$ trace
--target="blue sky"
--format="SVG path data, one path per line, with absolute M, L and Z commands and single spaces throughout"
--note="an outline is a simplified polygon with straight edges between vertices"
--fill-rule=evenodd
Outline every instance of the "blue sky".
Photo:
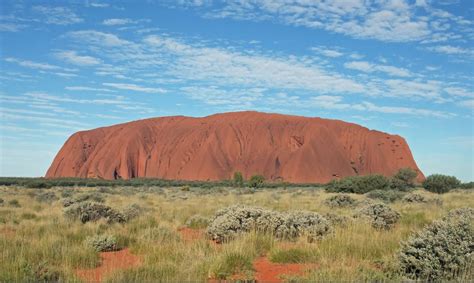
M 0 5 L 0 176 L 42 176 L 67 137 L 76 131 L 150 117 L 174 115 L 203 116 L 219 112 L 252 110 L 339 119 L 405 137 L 419 166 L 425 174 L 441 173 L 454 175 L 467 182 L 474 179 L 473 165 L 474 55 L 474 2 L 467 0 L 412 1 L 358 0 L 313 1 L 297 0 L 208 1 L 204 0 L 150 1 L 4 1 Z

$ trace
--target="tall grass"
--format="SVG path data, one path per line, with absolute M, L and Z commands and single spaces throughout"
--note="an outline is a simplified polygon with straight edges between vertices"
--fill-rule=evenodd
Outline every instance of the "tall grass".
M 444 214 L 450 209 L 462 207 L 474 207 L 474 194 L 469 191 L 455 191 L 439 196 L 423 191 L 417 191 L 429 198 L 440 197 L 444 205 L 432 202 L 417 204 L 409 204 L 398 201 L 390 205 L 402 214 L 400 222 L 391 231 L 378 231 L 359 218 L 342 227 L 336 227 L 331 235 L 314 243 L 307 243 L 303 238 L 293 242 L 279 241 L 271 236 L 254 232 L 245 234 L 227 243 L 217 245 L 204 238 L 188 241 L 182 238 L 178 230 L 191 217 L 195 215 L 210 217 L 219 209 L 236 203 L 260 206 L 281 211 L 294 210 L 309 210 L 323 214 L 329 212 L 350 216 L 354 213 L 354 208 L 329 208 L 324 201 L 332 195 L 319 190 L 300 188 L 290 190 L 280 189 L 266 189 L 247 194 L 235 189 L 216 190 L 211 193 L 195 190 L 181 190 L 177 188 L 132 187 L 98 188 L 83 187 L 47 189 L 61 199 L 49 203 L 41 202 L 35 196 L 43 190 L 11 187 L 0 187 L 0 198 L 4 200 L 0 210 L 0 282 L 38 281 L 50 279 L 57 279 L 68 282 L 75 282 L 81 280 L 75 276 L 75 270 L 95 267 L 100 264 L 99 254 L 85 244 L 85 238 L 100 234 L 108 234 L 116 236 L 121 246 L 128 247 L 132 253 L 140 257 L 142 263 L 139 267 L 118 271 L 108 275 L 104 280 L 112 282 L 149 281 L 206 281 L 210 278 L 230 278 L 237 273 L 242 278 L 251 279 L 254 272 L 252 263 L 258 256 L 267 255 L 273 262 L 286 263 L 310 263 L 316 265 L 309 273 L 297 276 L 299 281 L 349 281 L 402 280 L 396 268 L 396 256 L 402 240 Z M 124 224 L 108 224 L 104 222 L 82 223 L 68 220 L 63 216 L 62 197 L 86 194 L 100 194 L 105 200 L 105 204 L 120 210 L 135 202 L 144 208 L 143 215 Z M 365 195 L 350 195 L 357 200 L 364 200 Z M 16 200 L 21 206 L 11 205 L 11 200 Z

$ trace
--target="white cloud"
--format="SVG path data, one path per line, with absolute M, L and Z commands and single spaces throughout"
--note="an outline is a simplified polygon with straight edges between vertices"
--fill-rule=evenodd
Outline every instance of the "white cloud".
M 78 55 L 76 51 L 61 51 L 55 53 L 55 56 L 60 59 L 72 64 L 80 66 L 90 66 L 97 65 L 101 63 L 101 60 L 98 59 L 90 56 L 80 55 Z
M 341 52 L 333 49 L 330 49 L 322 47 L 314 47 L 310 49 L 321 54 L 324 56 L 333 58 L 340 57 L 344 55 L 345 54 Z
M 84 86 L 69 86 L 65 87 L 66 90 L 75 91 L 86 91 L 103 92 L 112 92 L 112 90 L 103 88 L 86 87 Z
M 0 23 L 0 32 L 17 32 L 25 28 L 27 26 L 23 24 L 9 23 Z
M 100 8 L 105 8 L 110 6 L 109 4 L 105 3 L 91 3 L 89 4 L 91 7 Z
M 474 99 L 469 99 L 467 100 L 459 101 L 458 104 L 460 106 L 469 108 L 474 110 Z
M 474 51 L 473 49 L 469 49 L 456 46 L 446 45 L 440 45 L 438 46 L 428 47 L 427 49 L 434 52 L 447 54 L 450 55 L 463 55 L 474 56 Z
M 42 21 L 48 24 L 65 25 L 73 24 L 83 22 L 83 19 L 76 15 L 71 9 L 64 7 L 53 7 L 39 6 L 35 6 L 31 9 L 35 12 L 42 15 L 43 17 Z
M 120 39 L 115 35 L 108 33 L 101 32 L 92 30 L 85 30 L 81 31 L 68 32 L 68 36 L 78 42 L 88 42 L 90 43 L 108 47 L 117 47 L 125 45 L 129 43 L 128 41 Z
M 448 87 L 444 89 L 447 93 L 454 96 L 461 97 L 474 98 L 474 93 L 472 90 L 468 90 L 460 87 Z
M 164 89 L 160 88 L 156 88 L 144 87 L 133 84 L 117 83 L 103 83 L 104 86 L 107 86 L 112 87 L 117 89 L 126 90 L 130 90 L 139 92 L 152 93 L 164 93 L 167 91 Z
M 344 65 L 345 68 L 357 70 L 364 72 L 370 73 L 373 72 L 382 72 L 392 76 L 405 77 L 409 77 L 414 75 L 409 71 L 409 70 L 392 66 L 384 65 L 373 64 L 365 61 L 352 61 L 350 62 L 346 62 Z
M 57 70 L 62 69 L 61 67 L 53 65 L 46 63 L 42 63 L 26 60 L 17 59 L 18 58 L 16 58 L 9 57 L 4 60 L 10 63 L 15 63 L 23 67 L 34 69 L 45 70 Z
M 114 18 L 112 19 L 107 19 L 102 22 L 102 24 L 108 26 L 123 25 L 133 23 L 135 23 L 136 22 L 132 20 L 127 18 Z

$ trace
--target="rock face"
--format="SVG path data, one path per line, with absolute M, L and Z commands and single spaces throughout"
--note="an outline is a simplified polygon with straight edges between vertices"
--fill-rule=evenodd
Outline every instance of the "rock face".
M 147 119 L 75 133 L 68 139 L 55 158 L 46 175 L 47 178 L 68 177 L 97 178 L 111 179 L 144 177 L 168 179 L 195 180 L 219 180 L 232 178 L 234 172 L 239 171 L 247 178 L 255 174 L 263 174 L 267 180 L 281 180 L 298 183 L 323 183 L 339 177 L 372 174 L 376 173 L 391 176 L 402 167 L 410 167 L 419 172 L 419 181 L 424 179 L 413 158 L 407 143 L 402 137 L 368 129 L 355 124 L 334 120 L 252 112 L 236 112 L 213 115 L 201 118 L 178 116 Z

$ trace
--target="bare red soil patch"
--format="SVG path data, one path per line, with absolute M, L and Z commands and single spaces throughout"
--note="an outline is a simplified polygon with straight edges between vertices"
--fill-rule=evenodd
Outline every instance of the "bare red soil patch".
M 255 277 L 256 282 L 274 283 L 278 283 L 283 282 L 281 277 L 285 275 L 301 275 L 310 268 L 315 267 L 315 265 L 307 264 L 288 263 L 286 264 L 274 263 L 270 262 L 267 257 L 260 257 L 254 261 Z
M 8 227 L 4 227 L 0 229 L 0 235 L 2 235 L 6 237 L 14 237 L 16 233 L 16 230 L 14 228 Z
M 76 270 L 76 275 L 80 278 L 87 282 L 101 282 L 105 276 L 110 274 L 118 270 L 126 269 L 139 266 L 141 262 L 140 258 L 130 253 L 128 248 L 122 250 L 113 252 L 104 252 L 100 253 L 101 261 L 101 265 L 95 268 L 91 269 L 82 269 Z

